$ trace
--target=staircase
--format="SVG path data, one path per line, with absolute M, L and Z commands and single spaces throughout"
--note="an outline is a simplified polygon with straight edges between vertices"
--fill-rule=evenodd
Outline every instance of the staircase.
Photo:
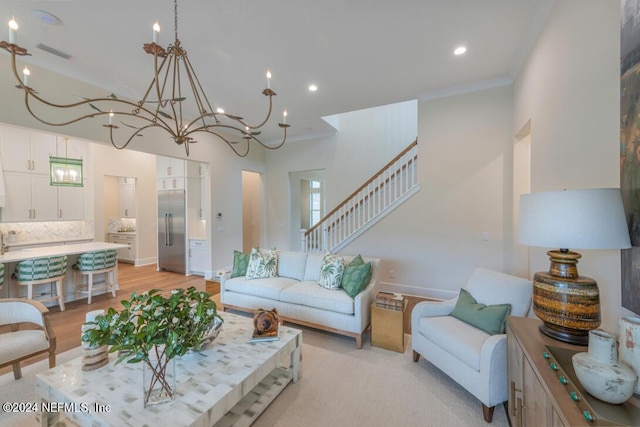
M 408 199 L 420 189 L 417 179 L 417 139 L 405 149 L 311 228 L 307 230 L 301 230 L 301 248 L 307 252 L 337 252 L 359 236 L 393 210 Z

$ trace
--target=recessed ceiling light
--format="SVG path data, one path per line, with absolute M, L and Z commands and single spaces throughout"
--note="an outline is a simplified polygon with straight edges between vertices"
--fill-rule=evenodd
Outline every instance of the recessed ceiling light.
M 314 92 L 318 90 L 318 89 L 317 85 L 313 84 L 311 84 L 310 86 L 309 84 L 308 90 L 312 92 Z
M 454 54 L 457 55 L 461 55 L 465 53 L 467 49 L 463 46 L 459 46 L 454 50 Z
M 50 25 L 62 25 L 62 21 L 59 18 L 52 14 L 48 12 L 41 10 L 33 10 L 33 15 L 43 22 Z

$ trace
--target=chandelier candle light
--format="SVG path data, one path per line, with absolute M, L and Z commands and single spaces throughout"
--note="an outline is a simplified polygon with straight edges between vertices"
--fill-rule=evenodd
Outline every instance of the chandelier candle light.
M 118 98 L 113 94 L 100 98 L 84 98 L 78 102 L 63 104 L 47 101 L 28 85 L 29 70 L 25 67 L 22 78 L 17 70 L 16 56 L 29 56 L 27 50 L 17 45 L 18 24 L 13 17 L 9 23 L 9 41 L 0 41 L 0 47 L 11 53 L 11 64 L 14 76 L 19 83 L 16 87 L 24 91 L 26 108 L 31 115 L 39 121 L 49 126 L 65 126 L 86 119 L 108 115 L 104 125 L 109 131 L 109 140 L 115 148 L 122 149 L 148 128 L 159 128 L 168 133 L 176 144 L 183 145 L 189 157 L 189 144 L 195 143 L 194 133 L 207 133 L 215 136 L 226 142 L 238 156 L 244 157 L 249 153 L 250 143 L 255 142 L 267 149 L 273 150 L 282 147 L 287 137 L 286 109 L 283 114 L 283 122 L 278 124 L 283 134 L 281 142 L 274 145 L 267 145 L 257 137 L 270 118 L 272 111 L 272 97 L 277 94 L 271 89 L 271 72 L 267 70 L 267 87 L 262 93 L 269 98 L 268 112 L 260 124 L 250 124 L 242 117 L 213 109 L 188 58 L 186 50 L 182 47 L 178 35 L 178 0 L 174 0 L 174 42 L 165 49 L 159 43 L 160 26 L 157 22 L 153 25 L 152 42 L 143 44 L 144 51 L 154 57 L 154 75 L 142 99 L 136 102 Z M 50 122 L 32 110 L 31 104 L 34 100 L 48 107 L 59 109 L 71 109 L 89 107 L 91 112 L 71 119 L 58 122 Z M 118 144 L 114 138 L 114 131 L 121 128 L 113 123 L 114 115 L 131 122 L 119 121 L 128 130 L 124 138 Z M 186 77 L 186 82 L 183 86 L 182 77 Z M 234 135 L 240 138 L 237 142 Z

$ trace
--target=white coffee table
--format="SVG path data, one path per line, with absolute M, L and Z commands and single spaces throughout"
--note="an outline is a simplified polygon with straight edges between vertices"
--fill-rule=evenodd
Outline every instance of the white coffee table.
M 211 346 L 199 353 L 191 353 L 176 359 L 176 398 L 172 401 L 145 408 L 143 402 L 142 363 L 114 365 L 116 355 L 110 354 L 110 364 L 93 371 L 81 371 L 81 357 L 36 375 L 36 399 L 39 404 L 47 402 L 61 402 L 57 410 L 38 416 L 42 426 L 55 424 L 61 417 L 80 426 L 128 426 L 137 427 L 141 425 L 201 426 L 250 425 L 291 381 L 297 382 L 301 374 L 302 330 L 280 326 L 280 340 L 271 342 L 249 343 L 253 328 L 252 319 L 224 312 L 220 314 L 224 319 L 222 330 Z

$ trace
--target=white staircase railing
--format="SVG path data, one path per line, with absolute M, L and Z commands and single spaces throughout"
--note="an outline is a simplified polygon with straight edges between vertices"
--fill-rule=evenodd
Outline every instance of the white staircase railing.
M 414 194 L 419 190 L 417 175 L 417 140 L 416 140 L 323 218 L 313 227 L 308 230 L 301 230 L 301 249 L 308 252 L 335 252 L 341 249 Z

